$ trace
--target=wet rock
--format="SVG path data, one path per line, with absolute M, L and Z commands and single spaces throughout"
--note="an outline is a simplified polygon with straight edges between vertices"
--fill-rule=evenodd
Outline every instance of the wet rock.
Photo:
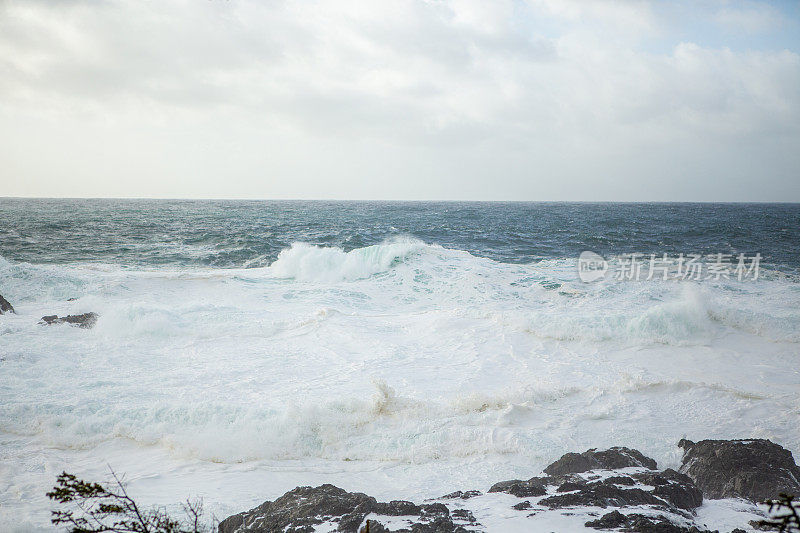
M 482 495 L 482 492 L 475 490 L 470 490 L 466 491 L 456 491 L 443 496 L 439 499 L 467 499 Z
M 587 514 L 587 521 L 599 507 L 612 511 L 586 523 L 587 527 L 628 532 L 657 533 L 699 533 L 692 511 L 703 504 L 703 493 L 689 474 L 671 469 L 655 470 L 656 463 L 636 450 L 618 447 L 603 451 L 590 450 L 581 454 L 567 454 L 547 468 L 558 473 L 522 480 L 516 479 L 495 483 L 488 492 L 511 494 L 519 499 L 489 497 L 478 491 L 455 491 L 432 502 L 421 504 L 400 500 L 382 503 L 364 494 L 347 492 L 331 485 L 297 488 L 278 499 L 241 514 L 230 517 L 220 524 L 219 533 L 272 532 L 303 533 L 318 530 L 360 533 L 367 530 L 366 521 L 369 517 L 369 533 L 472 533 L 486 530 L 469 510 L 463 509 L 461 500 L 479 498 L 477 510 L 500 503 L 509 512 L 508 506 L 523 513 L 515 516 L 534 521 L 546 513 Z M 726 445 L 756 448 L 749 453 L 761 461 L 776 461 L 785 477 L 793 480 L 794 462 L 789 452 L 767 441 L 704 441 L 728 443 L 721 448 L 731 454 Z M 682 441 L 681 445 L 692 450 L 697 457 L 704 458 L 696 444 Z M 593 468 L 578 473 L 570 471 L 588 464 Z M 698 465 L 685 459 L 684 468 Z M 769 468 L 756 460 L 760 468 Z M 537 526 L 531 521 L 531 530 Z
M 423 515 L 436 516 L 449 516 L 449 510 L 444 504 L 440 503 L 433 503 L 420 506 Z
M 405 528 L 398 530 L 391 530 L 376 520 L 369 520 L 369 526 L 366 525 L 359 530 L 359 533 L 472 533 L 463 527 L 454 524 L 449 518 L 444 517 L 440 517 L 429 523 L 416 523 L 411 525 L 410 528 Z
M 313 527 L 331 519 L 338 519 L 341 531 L 356 531 L 367 514 L 373 511 L 377 503 L 376 499 L 361 493 L 350 493 L 332 485 L 326 484 L 315 488 L 309 487 L 298 487 L 288 492 L 273 502 L 268 501 L 253 509 L 227 518 L 219 524 L 219 533 L 269 532 L 274 531 L 311 531 Z M 345 529 L 341 529 L 343 518 L 345 523 Z
M 604 515 L 598 519 L 586 522 L 584 526 L 598 529 L 610 529 L 622 527 L 627 521 L 627 517 L 618 511 L 614 510 Z
M 689 476 L 673 470 L 655 471 L 656 462 L 636 450 L 620 447 L 615 447 L 604 451 L 590 450 L 581 454 L 567 454 L 544 470 L 549 476 L 532 478 L 528 480 L 511 480 L 498 483 L 491 487 L 489 492 L 503 492 L 523 498 L 545 496 L 537 503 L 551 509 L 577 508 L 590 506 L 620 508 L 635 506 L 648 506 L 654 509 L 688 516 L 687 512 L 702 505 L 702 493 Z M 622 473 L 609 476 L 600 470 L 633 468 Z M 555 488 L 555 494 L 548 495 L 548 487 Z
M 614 529 L 628 532 L 649 533 L 699 533 L 703 531 L 694 526 L 688 528 L 676 524 L 670 521 L 667 517 L 661 516 L 647 516 L 636 513 L 625 515 L 617 511 L 613 511 L 604 515 L 598 519 L 586 522 L 584 526 L 596 529 L 612 530 Z
M 581 473 L 597 469 L 617 469 L 629 467 L 642 467 L 650 469 L 657 469 L 656 461 L 645 456 L 637 450 L 624 447 L 613 447 L 607 450 L 599 451 L 592 449 L 582 453 L 567 453 L 544 469 L 545 474 L 555 476 L 576 473 Z
M 519 497 L 544 496 L 547 492 L 545 482 L 540 478 L 532 478 L 528 481 L 516 480 L 511 480 L 497 483 L 492 486 L 488 492 L 504 492 Z
M 0 315 L 7 313 L 12 313 L 16 314 L 16 313 L 12 305 L 0 294 Z
M 611 484 L 624 485 L 628 486 L 633 485 L 637 482 L 634 479 L 628 476 L 612 476 L 605 479 L 603 483 Z
M 42 317 L 40 324 L 49 325 L 65 323 L 87 329 L 92 328 L 96 323 L 99 315 L 93 312 L 76 315 L 68 315 L 64 317 L 59 317 L 56 315 L 50 315 Z
M 382 515 L 390 516 L 419 515 L 422 513 L 422 509 L 414 503 L 407 501 L 392 501 L 388 503 L 377 503 L 375 507 L 375 512 Z
M 703 493 L 694 483 L 691 478 L 672 469 L 668 469 L 655 473 L 645 472 L 631 475 L 633 479 L 643 484 L 654 486 L 653 495 L 660 497 L 679 509 L 692 510 L 702 505 L 703 499 Z M 605 481 L 609 482 L 611 478 Z
M 391 533 L 390 530 L 380 523 L 380 522 L 372 520 L 368 520 L 364 527 L 360 530 L 360 533 Z
M 452 519 L 457 520 L 463 521 L 471 525 L 477 525 L 477 521 L 471 511 L 464 509 L 454 509 L 451 513 Z
M 351 493 L 329 484 L 316 487 L 297 487 L 272 502 L 268 501 L 253 509 L 227 518 L 219 524 L 218 533 L 271 533 L 277 531 L 292 533 L 304 533 L 314 531 L 323 523 L 326 531 L 331 527 L 340 532 L 354 533 L 366 530 L 365 520 L 368 515 L 408 517 L 411 522 L 403 531 L 415 533 L 467 533 L 463 527 L 454 523 L 453 519 L 474 523 L 475 519 L 469 511 L 464 511 L 451 517 L 449 509 L 442 503 L 418 505 L 408 501 L 377 502 L 375 498 L 362 493 Z M 369 519 L 369 533 L 377 533 L 389 531 L 379 520 Z
M 429 523 L 416 523 L 411 526 L 410 533 L 469 533 L 464 527 L 455 525 L 449 517 L 438 517 Z
M 543 499 L 538 503 L 553 509 L 568 507 L 590 506 L 607 507 L 619 507 L 641 505 L 664 506 L 664 502 L 650 492 L 637 488 L 622 489 L 614 485 L 596 484 L 579 491 L 555 495 Z
M 612 476 L 592 482 L 588 482 L 578 476 L 572 475 L 551 477 L 549 485 L 561 481 L 556 490 L 557 494 L 541 500 L 540 503 L 551 508 L 573 507 L 588 505 L 596 505 L 602 507 L 622 507 L 636 505 L 650 505 L 658 508 L 672 511 L 683 510 L 691 510 L 702 505 L 702 494 L 689 477 L 674 470 L 668 469 L 660 472 L 643 471 L 624 475 Z M 638 483 L 648 487 L 632 487 Z
M 557 487 L 557 492 L 561 493 L 564 492 L 570 492 L 578 490 L 584 490 L 588 488 L 589 484 L 582 482 L 570 481 L 566 481 Z
M 748 525 L 757 531 L 764 531 L 773 532 L 780 530 L 771 525 L 765 524 L 763 520 L 752 520 L 748 522 Z
M 777 497 L 779 493 L 800 494 L 800 471 L 790 451 L 766 439 L 732 440 L 706 440 L 695 442 L 683 439 L 678 444 L 684 451 L 680 472 L 687 474 L 702 491 L 707 498 L 714 499 L 738 497 L 758 502 Z

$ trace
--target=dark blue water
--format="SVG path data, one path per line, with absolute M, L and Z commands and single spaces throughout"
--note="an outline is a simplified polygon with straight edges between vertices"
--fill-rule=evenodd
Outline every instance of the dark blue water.
M 137 267 L 163 265 L 233 267 L 265 266 L 283 249 L 298 241 L 350 250 L 379 243 L 394 236 L 409 235 L 431 243 L 504 262 L 523 263 L 554 257 L 576 257 L 582 250 L 592 250 L 606 256 L 627 253 L 762 254 L 764 264 L 796 270 L 800 265 L 800 204 L 538 203 L 453 203 L 397 202 L 122 200 L 120 200 L 0 199 L 0 256 L 10 260 L 37 263 L 105 262 Z

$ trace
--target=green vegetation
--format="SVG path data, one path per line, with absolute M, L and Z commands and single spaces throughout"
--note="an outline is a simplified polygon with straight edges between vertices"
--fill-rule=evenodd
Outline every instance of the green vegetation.
M 67 509 L 52 511 L 52 523 L 56 525 L 65 525 L 70 533 L 97 533 L 104 532 L 127 533 L 205 533 L 209 531 L 203 520 L 202 500 L 186 501 L 183 508 L 187 518 L 182 521 L 171 518 L 163 508 L 142 509 L 128 494 L 123 483 L 112 470 L 113 485 L 111 489 L 95 482 L 89 482 L 79 479 L 74 475 L 63 472 L 58 476 L 56 486 L 46 495 L 50 499 L 67 506 Z

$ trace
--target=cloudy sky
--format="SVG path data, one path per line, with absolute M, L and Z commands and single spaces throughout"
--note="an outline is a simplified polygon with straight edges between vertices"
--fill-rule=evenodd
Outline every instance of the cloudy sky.
M 215 0 L 0 0 L 0 196 L 513 200 L 587 200 L 800 201 L 800 2 L 742 1 L 487 0 L 297 1 Z

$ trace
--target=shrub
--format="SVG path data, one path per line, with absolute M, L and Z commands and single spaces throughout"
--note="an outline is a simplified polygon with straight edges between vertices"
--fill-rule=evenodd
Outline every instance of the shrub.
M 105 532 L 128 533 L 205 533 L 209 530 L 203 522 L 202 500 L 186 501 L 183 506 L 187 518 L 182 521 L 171 518 L 163 508 L 155 507 L 143 510 L 128 494 L 123 483 L 112 470 L 113 485 L 111 489 L 97 482 L 89 482 L 79 479 L 74 475 L 63 471 L 57 478 L 57 483 L 51 492 L 46 493 L 47 497 L 61 504 L 67 505 L 68 509 L 52 511 L 52 523 L 56 525 L 66 525 L 71 533 L 96 533 Z

